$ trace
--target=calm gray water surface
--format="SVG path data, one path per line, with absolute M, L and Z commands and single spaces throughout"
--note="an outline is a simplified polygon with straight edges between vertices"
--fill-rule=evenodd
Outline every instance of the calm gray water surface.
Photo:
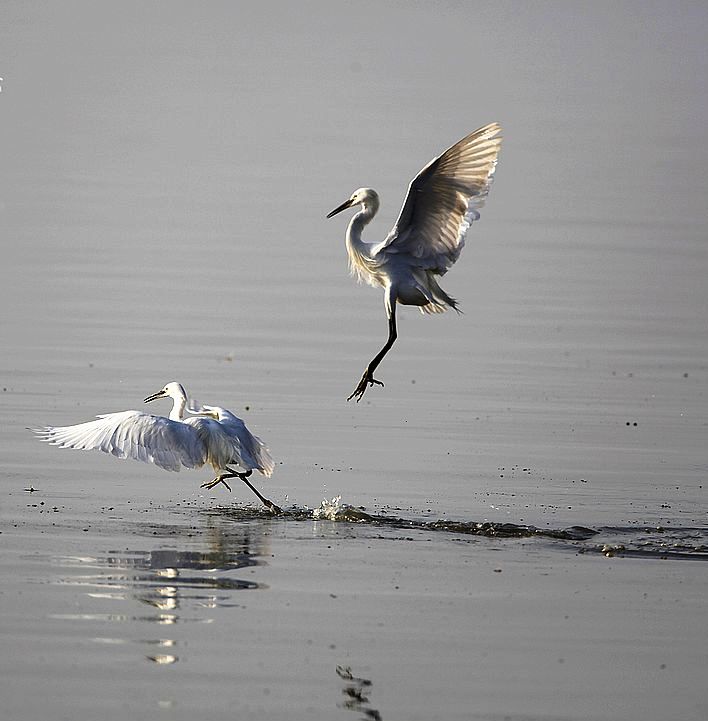
M 707 549 L 708 225 L 706 218 L 708 12 L 702 4 L 620 3 L 374 4 L 114 4 L 6 2 L 0 34 L 2 197 L 0 461 L 2 696 L 7 718 L 285 718 L 528 719 L 705 719 Z M 489 200 L 444 288 L 461 302 L 464 316 L 424 317 L 410 308 L 399 313 L 399 342 L 379 370 L 386 388 L 372 388 L 358 406 L 345 401 L 386 332 L 381 294 L 347 278 L 343 217 L 328 221 L 323 216 L 362 184 L 377 188 L 384 204 L 367 235 L 381 239 L 395 219 L 408 182 L 428 160 L 469 131 L 496 119 L 506 140 Z M 154 468 L 40 446 L 25 427 L 80 422 L 102 412 L 133 408 L 169 380 L 181 380 L 198 400 L 229 406 L 266 440 L 279 464 L 263 491 L 289 512 L 279 520 L 260 513 L 247 489 L 201 494 L 205 473 L 168 474 Z M 376 518 L 314 520 L 308 510 L 333 497 Z M 522 529 L 505 539 L 468 534 L 485 522 Z M 555 532 L 576 525 L 598 533 L 557 538 L 520 532 L 528 526 Z

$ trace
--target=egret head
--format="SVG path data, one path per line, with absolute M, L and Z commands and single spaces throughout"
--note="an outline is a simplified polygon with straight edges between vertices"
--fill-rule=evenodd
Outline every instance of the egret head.
M 185 389 L 179 382 L 170 382 L 164 386 L 161 390 L 145 398 L 143 402 L 147 403 L 164 397 L 170 397 L 176 400 L 182 399 L 186 400 L 187 396 Z
M 371 188 L 359 188 L 352 194 L 350 198 L 332 211 L 327 215 L 327 219 L 347 209 L 356 205 L 362 205 L 365 209 L 370 207 L 375 213 L 379 205 L 379 197 L 375 190 Z

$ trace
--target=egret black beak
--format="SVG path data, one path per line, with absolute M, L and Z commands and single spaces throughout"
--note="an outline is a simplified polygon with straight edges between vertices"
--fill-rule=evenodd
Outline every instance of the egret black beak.
M 157 399 L 165 396 L 166 394 L 164 390 L 162 390 L 145 398 L 144 401 L 146 403 L 153 401 Z
M 354 201 L 350 198 L 332 211 L 325 217 L 330 218 L 339 213 L 354 205 Z

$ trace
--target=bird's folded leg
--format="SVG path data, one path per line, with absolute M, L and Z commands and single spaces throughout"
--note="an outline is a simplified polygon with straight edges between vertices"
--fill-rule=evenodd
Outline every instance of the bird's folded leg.
M 384 383 L 374 378 L 372 372 L 367 368 L 355 390 L 347 399 L 348 401 L 355 397 L 358 404 L 368 387 L 369 386 L 379 385 L 383 387 Z
M 212 489 L 221 482 L 231 493 L 231 488 L 228 483 L 224 480 L 225 476 L 218 476 L 218 477 L 208 482 L 201 484 L 200 488 Z M 230 477 L 229 475 L 225 477 Z

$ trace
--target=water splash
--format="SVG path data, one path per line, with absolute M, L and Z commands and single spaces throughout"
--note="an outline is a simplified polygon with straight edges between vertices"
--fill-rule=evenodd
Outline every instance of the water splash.
M 334 522 L 341 522 L 371 524 L 375 525 L 382 521 L 387 524 L 389 518 L 384 516 L 378 516 L 367 513 L 363 508 L 358 508 L 341 502 L 341 494 L 332 498 L 331 500 L 325 499 L 321 502 L 320 507 L 312 510 L 306 509 L 306 515 L 304 519 L 300 513 L 299 520 L 306 520 L 307 517 L 317 520 L 326 520 Z M 298 515 L 298 509 L 293 509 L 296 516 Z
M 566 540 L 586 540 L 597 534 L 596 530 L 579 526 L 574 526 L 562 529 L 539 529 L 533 526 L 503 523 L 464 521 L 456 521 L 444 519 L 428 521 L 372 514 L 368 513 L 362 508 L 357 508 L 341 502 L 341 494 L 330 499 L 322 499 L 319 509 L 305 509 L 305 514 L 295 508 L 283 513 L 283 517 L 290 517 L 305 521 L 308 516 L 315 520 L 325 520 L 335 522 L 357 523 L 389 528 L 443 531 L 461 534 L 505 538 L 517 538 L 537 536 L 544 536 Z
M 320 520 L 318 519 L 333 521 L 337 520 L 337 513 L 342 509 L 341 498 L 341 494 L 334 497 L 330 500 L 324 499 L 321 502 L 320 507 L 312 510 L 312 519 Z
M 593 528 L 581 525 L 553 528 L 507 522 L 501 522 L 426 518 L 420 511 L 412 519 L 392 514 L 395 509 L 387 507 L 377 514 L 362 507 L 355 507 L 343 502 L 341 494 L 328 499 L 324 499 L 317 508 L 293 505 L 275 516 L 266 509 L 253 507 L 212 507 L 201 511 L 206 515 L 236 521 L 240 524 L 251 522 L 266 522 L 273 525 L 296 522 L 305 523 L 314 521 L 358 525 L 365 534 L 368 529 L 381 533 L 389 531 L 400 531 L 430 533 L 437 532 L 452 534 L 458 540 L 472 536 L 500 539 L 547 539 L 560 542 L 555 547 L 578 553 L 597 553 L 610 557 L 659 558 L 667 560 L 687 559 L 708 561 L 708 527 L 664 527 L 618 526 Z M 411 540 L 407 532 L 400 540 Z

